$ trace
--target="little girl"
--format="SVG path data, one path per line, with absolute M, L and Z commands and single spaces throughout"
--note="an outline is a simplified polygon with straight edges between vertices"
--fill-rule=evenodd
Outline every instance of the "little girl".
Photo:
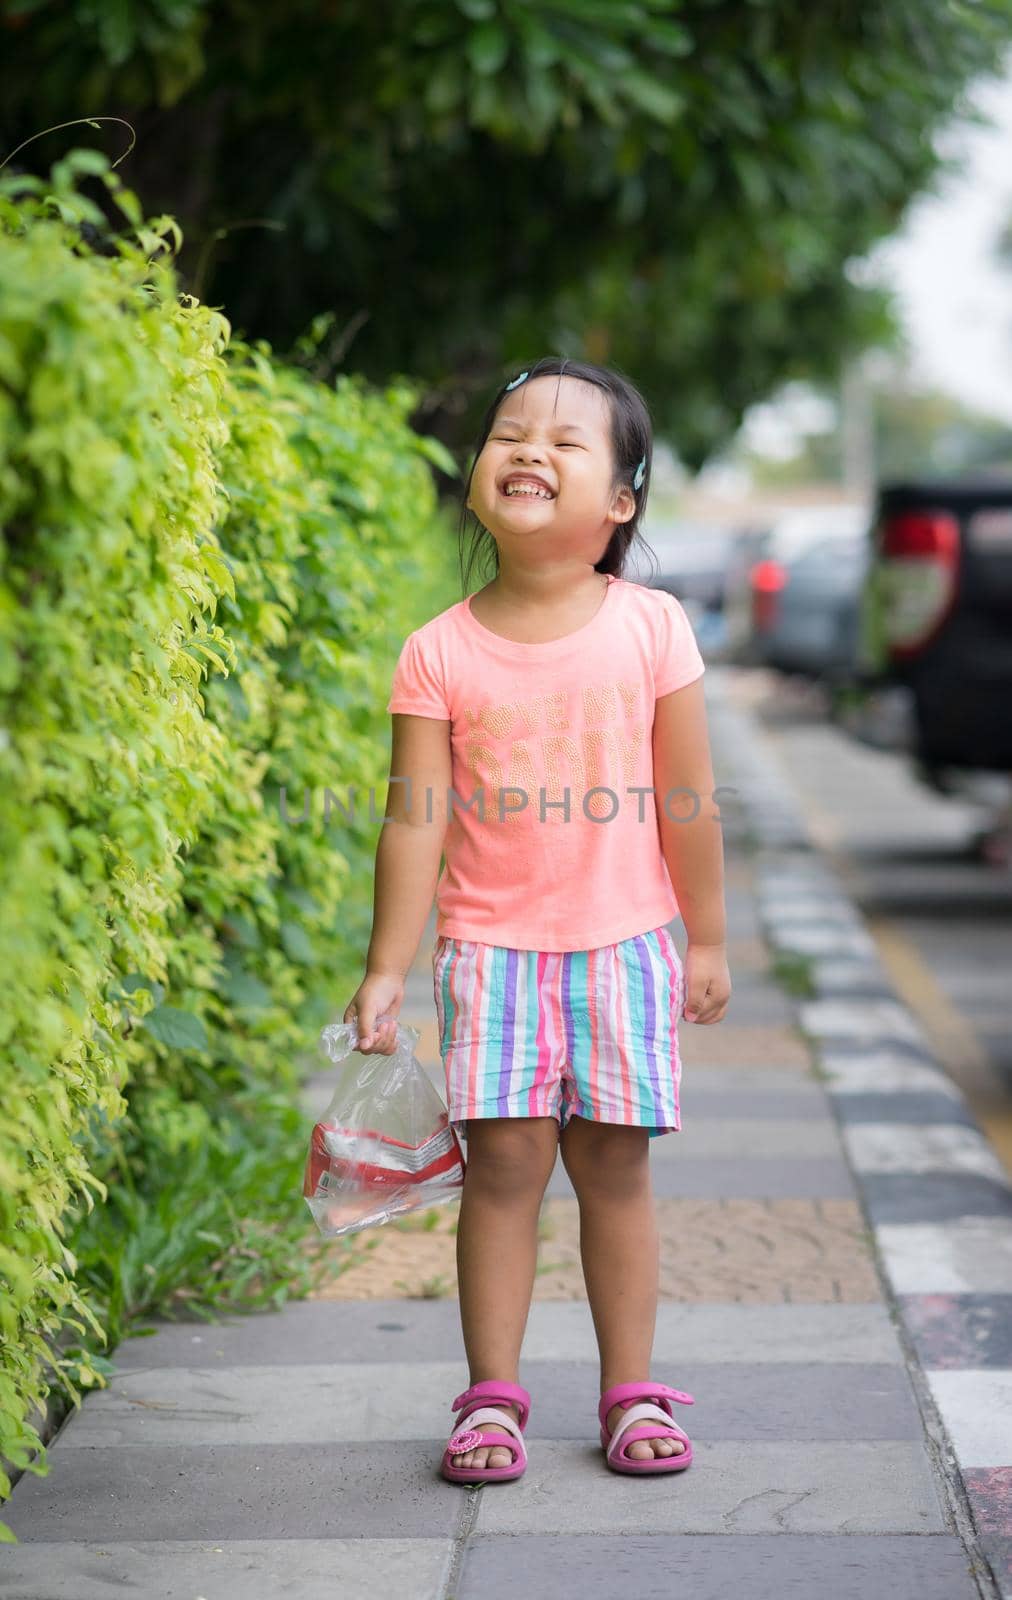
M 450 1481 L 473 1483 L 520 1477 L 528 1463 L 524 1437 L 532 1397 L 518 1382 L 519 1357 L 534 1283 L 540 1207 L 559 1150 L 579 1201 L 582 1264 L 600 1353 L 600 1436 L 608 1465 L 622 1472 L 666 1472 L 690 1465 L 691 1440 L 673 1421 L 671 1401 L 693 1397 L 649 1378 L 658 1288 L 658 1239 L 648 1159 L 649 1139 L 680 1128 L 677 1017 L 708 1025 L 723 1019 L 731 990 L 726 954 L 722 843 L 707 734 L 700 653 L 685 612 L 675 597 L 620 576 L 645 508 L 652 440 L 649 412 L 638 390 L 614 369 L 548 357 L 503 385 L 488 407 L 463 496 L 490 554 L 493 579 L 407 636 L 393 677 L 391 782 L 376 858 L 373 928 L 364 976 L 343 1017 L 358 1024 L 360 1048 L 391 1053 L 404 989 L 435 896 L 434 992 L 450 1119 L 468 1150 L 456 1244 L 461 1319 L 471 1386 L 450 1404 L 457 1420 L 440 1468 Z M 679 913 L 688 935 L 684 969 L 667 926 Z

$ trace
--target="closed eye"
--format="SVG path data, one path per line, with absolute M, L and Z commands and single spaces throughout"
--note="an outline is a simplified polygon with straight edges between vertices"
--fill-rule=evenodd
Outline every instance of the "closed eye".
M 574 441 L 560 441 L 557 448 L 582 448 L 579 444 Z M 520 442 L 518 440 L 504 436 L 492 436 L 498 442 Z

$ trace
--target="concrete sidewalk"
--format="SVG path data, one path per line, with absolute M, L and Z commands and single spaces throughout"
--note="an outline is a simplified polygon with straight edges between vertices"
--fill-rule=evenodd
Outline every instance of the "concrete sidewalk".
M 448 1403 L 468 1383 L 455 1296 L 455 1206 L 441 1207 L 436 1229 L 394 1224 L 374 1231 L 366 1257 L 313 1300 L 223 1326 L 166 1324 L 155 1337 L 121 1344 L 111 1388 L 90 1394 L 51 1447 L 49 1477 L 23 1476 L 3 1512 L 21 1542 L 0 1554 L 0 1596 L 7 1600 L 95 1600 L 114 1587 L 152 1599 L 358 1599 L 396 1591 L 407 1600 L 495 1600 L 520 1593 L 555 1596 L 772 1600 L 818 1593 L 826 1600 L 953 1600 L 1009 1595 L 1009 1466 L 998 1435 L 1008 1398 L 1009 1295 L 1012 1291 L 1012 1192 L 988 1163 L 989 1149 L 907 1013 L 884 986 L 859 919 L 808 843 L 786 776 L 772 764 L 733 674 L 712 667 L 706 679 L 717 781 L 741 790 L 725 814 L 729 953 L 734 992 L 726 1021 L 711 1029 L 681 1024 L 683 1131 L 653 1142 L 652 1162 L 661 1236 L 661 1287 L 653 1375 L 696 1396 L 676 1417 L 695 1443 L 689 1470 L 651 1480 L 610 1473 L 597 1443 L 597 1349 L 580 1271 L 577 1204 L 560 1161 L 545 1197 L 540 1261 L 520 1371 L 532 1395 L 528 1472 L 517 1482 L 470 1489 L 443 1482 L 437 1464 L 454 1419 Z M 405 1019 L 421 1029 L 419 1052 L 440 1085 L 427 938 L 410 981 Z M 772 976 L 773 955 L 813 959 L 819 997 L 797 1004 Z M 326 1075 L 306 1085 L 307 1131 L 330 1094 Z

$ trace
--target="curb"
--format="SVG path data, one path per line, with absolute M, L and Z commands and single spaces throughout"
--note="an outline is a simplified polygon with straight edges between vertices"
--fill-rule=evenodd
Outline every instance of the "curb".
M 756 869 L 758 911 L 763 934 L 776 955 L 807 965 L 814 996 L 797 1004 L 797 1024 L 814 1056 L 856 1185 L 885 1299 L 903 1347 L 930 1446 L 946 1489 L 953 1530 L 963 1539 L 981 1595 L 1012 1600 L 1012 1369 L 1008 1364 L 1008 1326 L 1012 1308 L 1012 1183 L 961 1092 L 938 1062 L 918 1021 L 884 976 L 863 916 L 812 839 L 787 775 L 769 752 L 756 717 L 733 704 L 730 695 L 715 710 L 730 735 L 725 744 L 739 781 L 739 807 Z

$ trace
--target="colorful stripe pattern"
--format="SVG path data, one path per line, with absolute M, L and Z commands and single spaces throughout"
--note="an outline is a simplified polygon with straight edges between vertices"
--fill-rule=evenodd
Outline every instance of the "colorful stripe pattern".
M 651 1137 L 681 1129 L 679 1106 L 680 1062 L 677 1033 L 684 983 L 682 964 L 670 932 L 663 926 L 607 946 L 574 952 L 520 950 L 439 935 L 433 951 L 433 979 L 449 1117 L 464 1138 L 466 1118 L 557 1115 L 563 1127 L 574 1112 L 593 1120 L 649 1127 Z

